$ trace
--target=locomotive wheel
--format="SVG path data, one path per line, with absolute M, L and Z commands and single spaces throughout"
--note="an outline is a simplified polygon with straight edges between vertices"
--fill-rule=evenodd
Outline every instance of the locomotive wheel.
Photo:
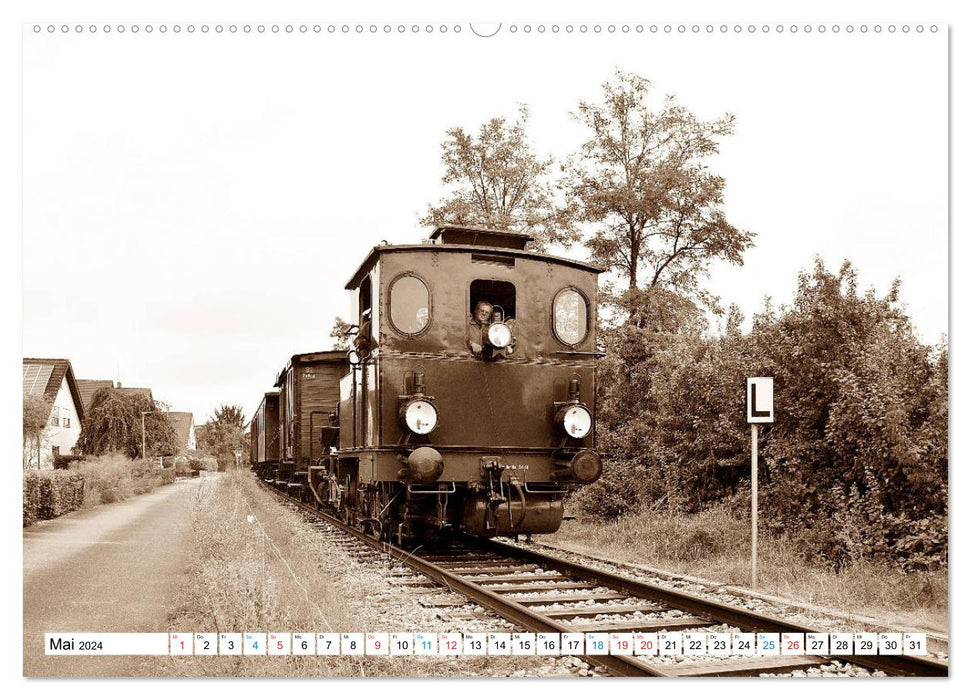
M 362 531 L 370 537 L 378 541 L 390 539 L 390 535 L 393 531 L 395 511 L 389 506 L 394 497 L 381 486 L 376 488 L 372 487 L 360 494 L 361 507 L 359 513 L 362 523 Z

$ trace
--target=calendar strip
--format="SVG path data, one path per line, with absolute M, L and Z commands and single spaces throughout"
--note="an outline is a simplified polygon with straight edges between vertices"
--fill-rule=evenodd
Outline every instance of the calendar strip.
M 758 633 L 662 632 L 576 633 L 486 632 L 368 632 L 364 633 L 272 632 L 70 633 L 45 633 L 45 654 L 50 655 L 265 656 L 315 655 L 320 656 L 562 656 L 759 656 L 846 655 L 927 656 L 927 634 L 917 632 Z

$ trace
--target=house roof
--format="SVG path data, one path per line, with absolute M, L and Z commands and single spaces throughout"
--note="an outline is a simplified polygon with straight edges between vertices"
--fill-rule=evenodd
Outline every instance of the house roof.
M 114 386 L 112 380 L 97 380 L 77 379 L 80 394 L 84 407 L 85 411 L 89 411 L 93 398 L 97 391 L 103 388 L 112 389 Z
M 166 412 L 165 414 L 176 433 L 180 446 L 188 446 L 190 438 L 190 431 L 193 425 L 193 414 L 189 412 Z
M 54 358 L 23 358 L 23 396 L 34 395 L 43 395 L 51 401 L 55 400 L 62 382 L 66 379 L 80 421 L 84 420 L 84 406 L 70 361 L 66 359 Z
M 115 389 L 123 394 L 132 395 L 141 395 L 145 397 L 150 401 L 154 402 L 151 388 L 127 387 L 118 387 Z

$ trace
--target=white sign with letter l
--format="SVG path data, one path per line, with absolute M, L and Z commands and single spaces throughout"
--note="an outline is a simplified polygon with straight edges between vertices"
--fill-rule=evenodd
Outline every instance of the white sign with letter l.
M 747 379 L 747 422 L 752 423 L 774 423 L 773 390 L 773 377 L 756 377 Z

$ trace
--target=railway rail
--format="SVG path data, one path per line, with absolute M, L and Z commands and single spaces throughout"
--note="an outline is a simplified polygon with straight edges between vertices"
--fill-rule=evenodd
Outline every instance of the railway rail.
M 309 515 L 322 520 L 526 630 L 533 632 L 624 632 L 695 629 L 724 625 L 748 632 L 808 633 L 821 631 L 784 619 L 720 603 L 703 597 L 603 571 L 560 558 L 492 540 L 457 538 L 411 551 L 374 538 L 349 526 L 332 514 L 279 491 L 260 481 L 271 493 Z M 948 676 L 948 665 L 936 659 L 912 656 L 880 656 L 856 655 L 727 657 L 696 663 L 664 663 L 647 656 L 585 655 L 581 657 L 593 666 L 602 667 L 614 676 L 741 676 L 768 673 L 776 674 L 815 667 L 837 660 L 896 676 Z

